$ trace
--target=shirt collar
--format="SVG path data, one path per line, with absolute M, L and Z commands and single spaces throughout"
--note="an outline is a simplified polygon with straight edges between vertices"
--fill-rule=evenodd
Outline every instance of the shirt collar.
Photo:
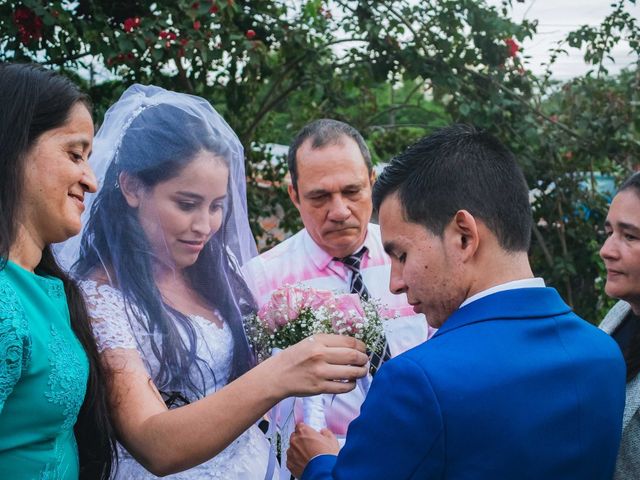
M 304 229 L 303 242 L 305 250 L 311 260 L 317 269 L 321 271 L 327 268 L 334 258 L 326 252 L 315 242 L 306 229 Z M 366 236 L 364 242 L 356 248 L 354 252 L 359 251 L 363 246 L 367 247 L 367 252 L 363 255 L 362 266 L 366 265 L 366 259 L 370 258 L 380 247 L 376 242 L 374 237 L 370 232 L 368 227 Z
M 498 292 L 522 288 L 545 288 L 545 283 L 543 279 L 537 277 L 535 278 L 530 278 L 512 281 L 497 285 L 477 293 L 468 298 L 458 307 L 461 308 L 479 299 Z

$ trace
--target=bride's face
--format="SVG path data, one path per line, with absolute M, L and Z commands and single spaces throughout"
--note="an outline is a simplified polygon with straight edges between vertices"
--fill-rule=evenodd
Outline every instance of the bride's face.
M 223 207 L 227 192 L 229 171 L 223 160 L 209 152 L 201 151 L 194 158 L 178 175 L 151 188 L 129 188 L 125 195 L 130 206 L 137 208 L 138 218 L 156 257 L 164 264 L 180 270 L 194 264 L 206 244 L 220 227 L 223 219 Z

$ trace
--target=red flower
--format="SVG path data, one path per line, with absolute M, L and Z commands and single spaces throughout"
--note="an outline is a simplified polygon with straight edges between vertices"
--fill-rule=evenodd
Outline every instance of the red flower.
M 31 9 L 24 7 L 20 7 L 15 10 L 13 17 L 14 23 L 17 27 L 22 44 L 26 44 L 33 40 L 42 38 L 42 33 L 43 23 L 41 18 L 34 13 Z
M 166 39 L 168 36 L 169 32 L 163 30 L 159 32 L 159 38 L 162 39 Z
M 219 7 L 216 5 L 212 5 L 209 10 L 209 13 L 214 14 L 215 14 L 219 11 Z
M 180 40 L 180 44 L 183 46 L 186 46 L 188 44 L 189 40 L 187 38 L 183 38 Z
M 505 45 L 507 46 L 508 54 L 509 57 L 515 57 L 518 52 L 520 48 L 516 41 L 512 38 L 510 37 L 505 40 Z
M 140 20 L 139 16 L 134 18 L 129 18 L 125 19 L 123 23 L 123 27 L 124 31 L 128 33 L 134 30 L 134 28 L 140 25 Z
M 174 32 L 168 32 L 167 38 L 170 40 L 176 40 L 177 38 L 177 34 Z
M 247 39 L 251 40 L 256 37 L 256 32 L 252 29 L 248 29 L 250 30 L 247 30 L 245 35 Z
M 201 26 L 201 22 L 199 20 L 195 20 L 193 23 L 193 26 L 194 30 L 199 30 Z
M 198 2 L 194 2 L 191 6 L 192 9 L 196 10 L 200 7 L 200 3 Z

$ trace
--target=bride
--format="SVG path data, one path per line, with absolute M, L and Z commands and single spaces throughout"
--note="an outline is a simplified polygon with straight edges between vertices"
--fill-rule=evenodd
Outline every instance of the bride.
M 91 162 L 102 185 L 85 219 L 80 243 L 64 245 L 61 257 L 74 264 L 73 273 L 81 282 L 102 359 L 110 374 L 109 393 L 115 426 L 121 444 L 116 478 L 148 478 L 181 472 L 169 478 L 275 479 L 275 461 L 267 440 L 255 424 L 271 406 L 287 396 L 351 391 L 355 378 L 365 374 L 364 346 L 350 338 L 317 335 L 254 367 L 253 357 L 243 332 L 242 317 L 255 308 L 253 298 L 239 273 L 239 265 L 256 253 L 247 219 L 243 149 L 233 131 L 206 101 L 197 97 L 171 92 L 157 87 L 133 85 L 109 111 L 95 141 Z

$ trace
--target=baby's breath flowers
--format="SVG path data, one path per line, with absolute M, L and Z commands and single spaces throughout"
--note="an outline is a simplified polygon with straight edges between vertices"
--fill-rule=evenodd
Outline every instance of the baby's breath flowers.
M 339 294 L 324 290 L 318 290 L 298 285 L 285 285 L 273 293 L 271 299 L 256 314 L 246 318 L 245 325 L 248 339 L 261 362 L 270 356 L 274 348 L 284 349 L 316 333 L 332 333 L 352 336 L 364 342 L 371 353 L 381 354 L 384 346 L 383 323 L 386 319 L 384 315 L 385 309 L 375 300 L 362 300 L 355 294 Z

